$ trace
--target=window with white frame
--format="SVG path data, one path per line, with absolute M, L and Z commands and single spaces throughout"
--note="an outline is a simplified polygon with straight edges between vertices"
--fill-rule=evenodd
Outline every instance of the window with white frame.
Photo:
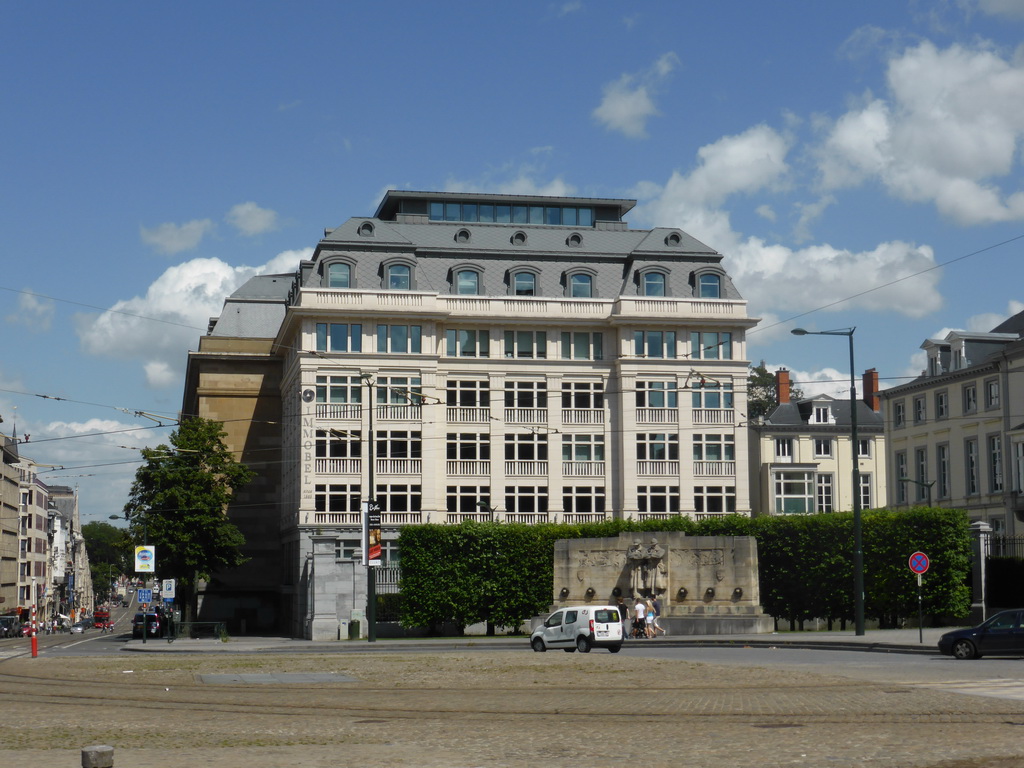
M 949 418 L 949 396 L 947 391 L 940 391 L 935 394 L 935 413 L 937 421 Z
M 860 492 L 861 496 L 860 500 L 862 509 L 870 509 L 874 506 L 871 492 L 872 484 L 872 476 L 868 473 L 860 473 Z
M 967 495 L 977 495 L 979 492 L 979 464 L 978 440 L 973 438 L 965 440 L 965 490 Z
M 385 514 L 390 513 L 406 513 L 422 511 L 422 486 L 418 484 L 376 484 L 376 500 Z
M 716 382 L 704 380 L 693 386 L 692 395 L 692 407 L 696 409 L 730 409 L 734 408 L 733 387 L 732 382 Z
M 314 484 L 314 503 L 316 512 L 349 513 L 356 513 L 360 511 L 360 486 L 356 484 Z
M 604 409 L 604 382 L 562 382 L 561 407 L 565 409 L 587 410 Z
M 386 286 L 387 290 L 394 290 L 407 291 L 412 289 L 412 269 L 409 265 L 403 264 L 393 264 L 386 267 Z
M 704 273 L 699 276 L 698 293 L 700 298 L 720 298 L 721 294 L 721 279 L 720 275 L 712 273 Z
M 833 511 L 833 475 L 828 473 L 821 473 L 816 475 L 817 507 L 817 511 L 821 513 L 829 513 Z
M 698 433 L 693 435 L 693 460 L 698 461 L 735 461 L 735 439 L 733 434 L 702 434 Z
M 666 294 L 666 277 L 665 273 L 652 271 L 646 272 L 642 275 L 642 295 L 650 297 L 664 297 Z
M 638 496 L 638 510 L 643 513 L 665 513 L 678 514 L 680 510 L 680 486 L 638 486 L 637 490 Z
M 815 494 L 814 473 L 810 471 L 776 471 L 774 475 L 774 497 L 776 514 L 795 514 L 812 512 L 815 508 Z
M 976 413 L 978 404 L 977 397 L 977 388 L 975 384 L 963 385 L 962 394 L 963 414 Z
M 694 486 L 694 509 L 697 514 L 728 514 L 736 512 L 736 499 L 735 486 Z
M 446 356 L 454 357 L 484 358 L 489 357 L 489 334 L 488 330 L 466 329 L 446 329 Z
M 577 513 L 581 514 L 592 513 L 605 514 L 605 491 L 604 487 L 588 486 L 564 486 L 563 491 L 563 503 L 562 507 L 563 513 Z
M 1024 442 L 1013 442 L 1014 467 L 1013 476 L 1013 490 L 1017 492 L 1024 492 Z
M 415 376 L 382 375 L 377 377 L 375 383 L 376 399 L 377 405 L 394 405 L 398 406 L 407 405 L 420 406 L 423 400 L 421 377 Z
M 490 435 L 486 433 L 447 433 L 446 454 L 448 460 L 483 461 L 490 459 Z
M 471 513 L 478 514 L 482 512 L 489 512 L 491 508 L 490 499 L 490 486 L 479 486 L 475 485 L 467 486 L 458 486 L 446 486 L 446 512 L 453 514 L 458 513 L 467 514 Z M 486 505 L 486 509 L 480 507 L 481 503 Z
M 347 289 L 351 287 L 351 266 L 346 263 L 340 263 L 336 262 L 328 265 L 328 288 L 338 288 Z
M 473 408 L 485 408 L 490 406 L 490 386 L 487 380 L 450 380 L 446 381 L 446 405 Z
M 926 447 L 919 447 L 914 450 L 915 473 L 916 501 L 920 502 L 926 500 L 928 495 L 928 453 Z
M 1002 451 L 1002 442 L 1001 435 L 996 434 L 988 436 L 987 441 L 989 464 L 989 487 L 991 493 L 999 493 L 1003 491 Z
M 676 461 L 679 457 L 679 443 L 677 434 L 657 433 L 639 433 L 637 437 L 637 460 L 664 461 Z
M 926 400 L 925 396 L 918 396 L 913 399 L 913 418 L 915 424 L 923 424 L 926 420 Z
M 514 295 L 519 296 L 532 296 L 536 295 L 536 274 L 526 271 L 520 271 L 513 274 L 513 287 Z
M 530 381 L 508 380 L 505 383 L 504 399 L 506 408 L 547 408 L 548 400 L 547 385 L 546 381 Z
M 907 483 L 902 481 L 908 477 L 908 461 L 906 451 L 899 451 L 894 454 L 895 468 L 897 502 L 900 504 L 906 504 L 908 499 L 907 494 Z
M 905 427 L 906 423 L 905 404 L 903 400 L 893 402 L 892 407 L 892 420 L 894 428 L 900 428 Z
M 421 432 L 404 430 L 377 430 L 375 434 L 375 453 L 377 459 L 417 459 L 422 458 L 422 441 Z
M 599 332 L 561 332 L 560 354 L 562 359 L 585 360 L 603 360 L 603 334 Z
M 420 354 L 422 347 L 422 327 L 418 325 L 393 325 L 377 324 L 377 352 L 382 353 L 409 354 Z
M 815 457 L 833 457 L 833 440 L 830 438 L 814 438 L 814 453 Z
M 793 442 L 792 438 L 775 438 L 775 454 L 776 458 L 793 458 Z
M 574 273 L 569 276 L 569 296 L 576 298 L 589 298 L 593 297 L 593 279 L 592 275 L 584 273 Z
M 603 462 L 605 458 L 605 447 L 604 434 L 563 434 L 562 439 L 562 460 L 566 462 Z
M 636 330 L 634 334 L 634 356 L 650 358 L 676 358 L 676 335 L 674 331 L 648 331 Z
M 362 402 L 363 380 L 358 376 L 317 375 L 315 388 L 316 394 L 316 403 L 349 404 L 358 404 Z
M 869 438 L 862 438 L 858 437 L 858 456 L 861 458 L 871 458 L 872 454 L 872 445 L 873 441 Z
M 678 408 L 678 392 L 677 383 L 673 381 L 636 381 L 636 406 L 640 408 Z
M 812 423 L 823 424 L 827 424 L 831 422 L 831 409 L 827 406 L 814 406 L 813 409 Z
M 936 446 L 936 471 L 937 469 L 936 484 L 937 496 L 941 499 L 946 499 L 950 497 L 950 452 L 948 443 L 943 443 Z
M 323 323 L 316 323 L 316 352 L 361 352 L 362 328 L 361 324 Z
M 507 513 L 536 514 L 548 514 L 548 488 L 539 486 L 505 486 L 505 506 Z
M 361 457 L 362 436 L 360 430 L 316 430 L 315 445 L 315 458 L 357 458 Z
M 474 270 L 466 269 L 464 270 L 459 270 L 456 275 L 456 290 L 459 295 L 477 295 L 481 292 L 479 290 L 480 274 Z
M 991 409 L 998 408 L 1000 403 L 1000 392 L 998 379 L 988 379 L 984 382 L 985 402 L 985 409 Z
M 504 335 L 504 356 L 508 358 L 531 359 L 547 359 L 547 335 L 546 331 L 512 330 L 505 330 Z
M 548 436 L 544 434 L 536 434 L 530 432 L 522 434 L 515 433 L 505 434 L 505 460 L 510 461 L 546 461 L 548 457 Z
M 732 332 L 691 332 L 691 358 L 708 360 L 723 359 L 732 359 L 733 355 L 732 344 Z

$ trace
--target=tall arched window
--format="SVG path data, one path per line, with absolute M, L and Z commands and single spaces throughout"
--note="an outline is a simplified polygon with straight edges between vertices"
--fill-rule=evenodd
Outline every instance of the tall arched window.
M 479 295 L 479 273 L 473 270 L 461 270 L 457 273 L 456 280 L 456 290 L 458 294 L 469 295 Z
M 514 293 L 518 296 L 532 296 L 536 295 L 536 276 L 530 272 L 519 272 L 514 274 Z
M 343 263 L 333 263 L 328 266 L 328 287 L 333 288 L 351 288 L 351 270 L 350 265 Z
M 387 290 L 411 290 L 411 268 L 407 265 L 399 264 L 388 266 L 387 275 Z
M 571 297 L 578 297 L 589 298 L 593 296 L 593 280 L 591 275 L 587 274 L 578 273 L 570 275 L 570 293 Z
M 647 272 L 642 275 L 643 285 L 643 295 L 661 297 L 665 296 L 666 292 L 666 277 L 664 273 L 658 272 Z
M 718 274 L 710 273 L 700 274 L 699 283 L 699 298 L 720 298 L 721 290 L 721 279 Z

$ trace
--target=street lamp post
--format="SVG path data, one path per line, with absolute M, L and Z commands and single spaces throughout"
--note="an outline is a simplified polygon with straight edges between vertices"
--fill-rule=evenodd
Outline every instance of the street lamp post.
M 367 569 L 367 605 L 366 609 L 367 637 L 368 642 L 376 642 L 376 578 L 375 567 L 370 564 L 369 560 L 370 548 L 369 533 L 370 514 L 378 509 L 375 498 L 375 454 L 374 431 L 375 390 L 373 376 L 368 373 L 359 373 L 367 388 L 367 397 L 369 410 L 368 417 L 368 448 L 367 452 L 368 470 L 368 492 L 365 496 L 367 506 L 366 511 L 367 539 L 365 543 L 365 565 Z
M 857 415 L 858 400 L 856 392 L 854 350 L 854 338 L 855 326 L 850 328 L 824 331 L 810 331 L 800 328 L 793 329 L 791 333 L 799 336 L 810 335 L 847 336 L 849 344 L 850 370 L 850 410 L 852 450 L 852 483 L 854 530 L 854 550 L 853 554 L 854 586 L 855 634 L 862 637 L 865 633 L 864 602 L 864 579 L 860 477 L 859 460 L 859 441 Z

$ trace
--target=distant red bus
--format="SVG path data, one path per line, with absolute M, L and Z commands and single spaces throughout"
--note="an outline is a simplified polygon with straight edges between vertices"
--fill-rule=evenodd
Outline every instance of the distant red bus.
M 103 628 L 110 620 L 109 611 L 105 609 L 95 609 L 93 616 L 94 628 Z

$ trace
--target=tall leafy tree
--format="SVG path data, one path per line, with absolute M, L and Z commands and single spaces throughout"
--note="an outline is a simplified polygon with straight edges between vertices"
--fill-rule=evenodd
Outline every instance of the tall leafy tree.
M 89 522 L 82 527 L 82 534 L 88 555 L 94 592 L 97 596 L 105 595 L 110 592 L 111 579 L 123 574 L 132 572 L 132 555 L 131 542 L 125 530 L 105 522 Z
M 144 465 L 138 469 L 124 510 L 134 540 L 156 546 L 156 570 L 160 578 L 175 578 L 178 601 L 185 607 L 187 620 L 196 614 L 197 582 L 210 579 L 213 573 L 242 565 L 246 558 L 239 552 L 245 538 L 226 515 L 227 506 L 236 491 L 251 481 L 256 474 L 236 460 L 225 445 L 222 423 L 197 417 L 182 422 L 169 438 L 169 444 L 143 450 Z

